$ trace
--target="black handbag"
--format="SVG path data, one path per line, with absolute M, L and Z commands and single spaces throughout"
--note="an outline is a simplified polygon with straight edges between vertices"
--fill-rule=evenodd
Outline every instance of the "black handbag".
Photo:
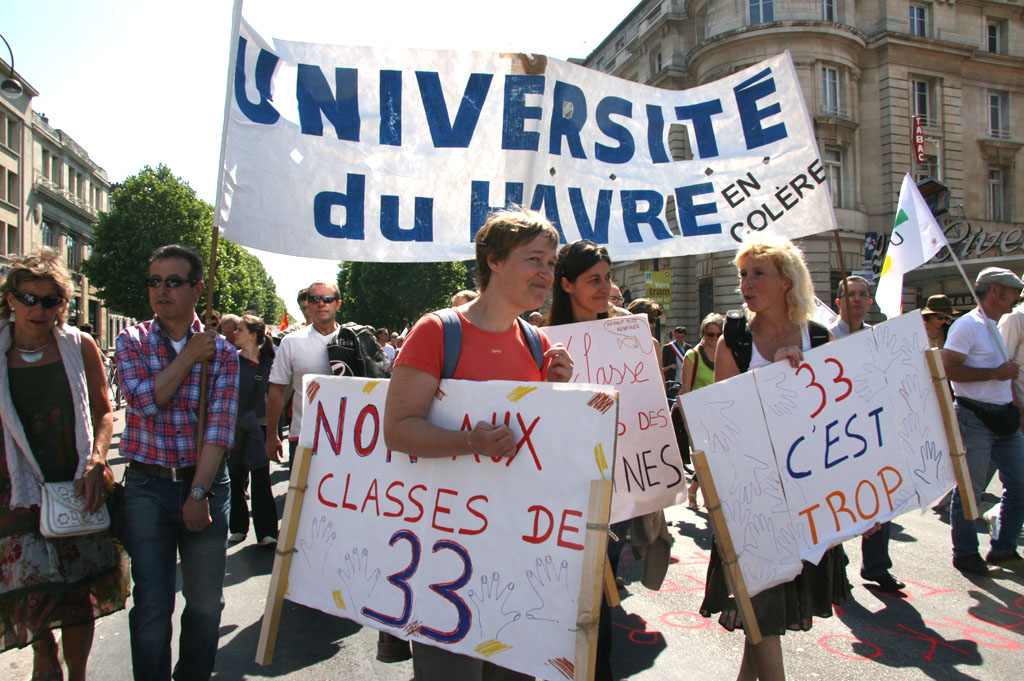
M 114 482 L 110 490 L 106 501 L 108 512 L 110 516 L 110 525 L 109 530 L 113 539 L 124 546 L 125 506 L 125 488 L 122 482 Z
M 976 415 L 991 432 L 997 436 L 1002 437 L 1010 436 L 1020 429 L 1020 411 L 1015 404 L 1010 403 L 995 409 L 984 408 L 975 402 L 958 396 L 955 400 Z

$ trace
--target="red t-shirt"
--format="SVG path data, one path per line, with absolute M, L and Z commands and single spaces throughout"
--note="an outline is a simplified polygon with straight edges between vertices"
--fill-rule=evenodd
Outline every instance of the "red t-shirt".
M 545 381 L 550 360 L 544 361 L 543 370 L 539 372 L 518 322 L 506 331 L 499 333 L 488 332 L 475 326 L 456 310 L 462 326 L 462 345 L 459 359 L 453 375 L 454 379 L 479 380 Z M 396 366 L 409 366 L 440 378 L 444 361 L 443 325 L 439 317 L 429 312 L 418 321 L 403 344 L 395 362 Z M 547 351 L 551 344 L 542 330 L 538 330 L 540 335 L 542 351 Z

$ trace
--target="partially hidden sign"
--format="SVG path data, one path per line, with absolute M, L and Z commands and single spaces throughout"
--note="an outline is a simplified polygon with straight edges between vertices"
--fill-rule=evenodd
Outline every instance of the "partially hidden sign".
M 605 560 L 603 548 L 585 551 L 588 531 L 602 535 L 608 516 L 588 517 L 591 482 L 615 460 L 616 392 L 603 387 L 540 383 L 442 381 L 427 419 L 448 429 L 465 429 L 480 420 L 508 423 L 516 435 L 516 456 L 498 460 L 470 455 L 437 459 L 418 459 L 386 449 L 382 428 L 388 382 L 357 378 L 307 377 L 305 393 L 314 395 L 304 413 L 300 445 L 313 451 L 288 578 L 287 599 L 399 636 L 493 662 L 501 666 L 547 679 L 573 678 L 585 661 L 577 659 L 578 635 L 591 629 L 579 610 L 591 611 L 596 626 L 598 602 L 579 603 L 584 575 L 600 575 Z
M 681 396 L 681 404 L 695 448 L 705 450 L 747 588 L 751 595 L 792 579 L 801 571 L 801 560 L 817 563 L 828 548 L 909 510 L 925 508 L 951 489 L 955 481 L 942 415 L 925 356 L 928 342 L 919 312 L 914 312 L 804 353 L 804 362 L 795 370 L 782 361 Z
M 617 522 L 653 512 L 682 502 L 686 486 L 683 466 L 668 407 L 658 350 L 645 314 L 543 328 L 550 341 L 564 343 L 574 362 L 573 383 L 593 383 L 607 385 L 618 390 L 620 398 L 616 465 L 611 473 L 614 484 L 611 520 Z

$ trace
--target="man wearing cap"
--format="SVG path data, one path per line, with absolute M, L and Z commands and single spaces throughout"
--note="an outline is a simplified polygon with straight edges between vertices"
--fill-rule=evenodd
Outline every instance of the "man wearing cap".
M 951 302 L 948 297 L 942 294 L 938 294 L 929 297 L 925 306 L 921 311 L 930 347 L 942 348 L 945 341 L 947 326 L 953 319 L 953 310 Z
M 943 363 L 955 395 L 957 416 L 975 496 L 980 497 L 987 483 L 990 464 L 998 471 L 1003 485 L 1001 506 L 986 558 L 982 560 L 974 521 L 965 520 L 958 489 L 953 495 L 950 515 L 954 567 L 963 572 L 979 575 L 988 575 L 988 565 L 1005 566 L 1022 560 L 1015 550 L 1024 518 L 1024 440 L 1020 428 L 1020 412 L 1015 404 L 1011 383 L 1018 377 L 1019 366 L 1011 360 L 996 324 L 1019 301 L 1024 282 L 1006 268 L 988 267 L 977 276 L 975 289 L 980 305 L 954 322 L 950 329 L 942 354 Z
M 868 281 L 862 277 L 853 275 L 840 282 L 835 303 L 840 314 L 829 328 L 835 338 L 839 339 L 872 326 L 863 321 L 873 302 Z M 894 577 L 888 570 L 893 566 L 888 550 L 891 531 L 891 522 L 884 522 L 878 531 L 862 537 L 862 564 L 860 570 L 861 577 L 867 581 L 876 582 L 879 590 L 888 593 L 896 593 L 905 588 L 906 584 Z

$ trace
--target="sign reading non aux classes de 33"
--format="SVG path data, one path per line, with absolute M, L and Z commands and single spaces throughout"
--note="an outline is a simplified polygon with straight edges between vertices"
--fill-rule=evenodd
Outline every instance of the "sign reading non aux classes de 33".
M 287 576 L 287 599 L 408 639 L 445 648 L 543 678 L 585 678 L 588 673 L 597 617 L 611 485 L 600 481 L 592 494 L 592 480 L 601 481 L 601 470 L 614 460 L 617 404 L 616 392 L 602 386 L 443 380 L 427 419 L 448 429 L 467 430 L 479 420 L 510 425 L 518 447 L 514 457 L 496 460 L 473 455 L 435 459 L 416 458 L 386 449 L 381 428 L 388 382 L 355 378 L 307 377 L 307 391 L 316 393 L 304 412 L 300 447 L 312 450 Z

